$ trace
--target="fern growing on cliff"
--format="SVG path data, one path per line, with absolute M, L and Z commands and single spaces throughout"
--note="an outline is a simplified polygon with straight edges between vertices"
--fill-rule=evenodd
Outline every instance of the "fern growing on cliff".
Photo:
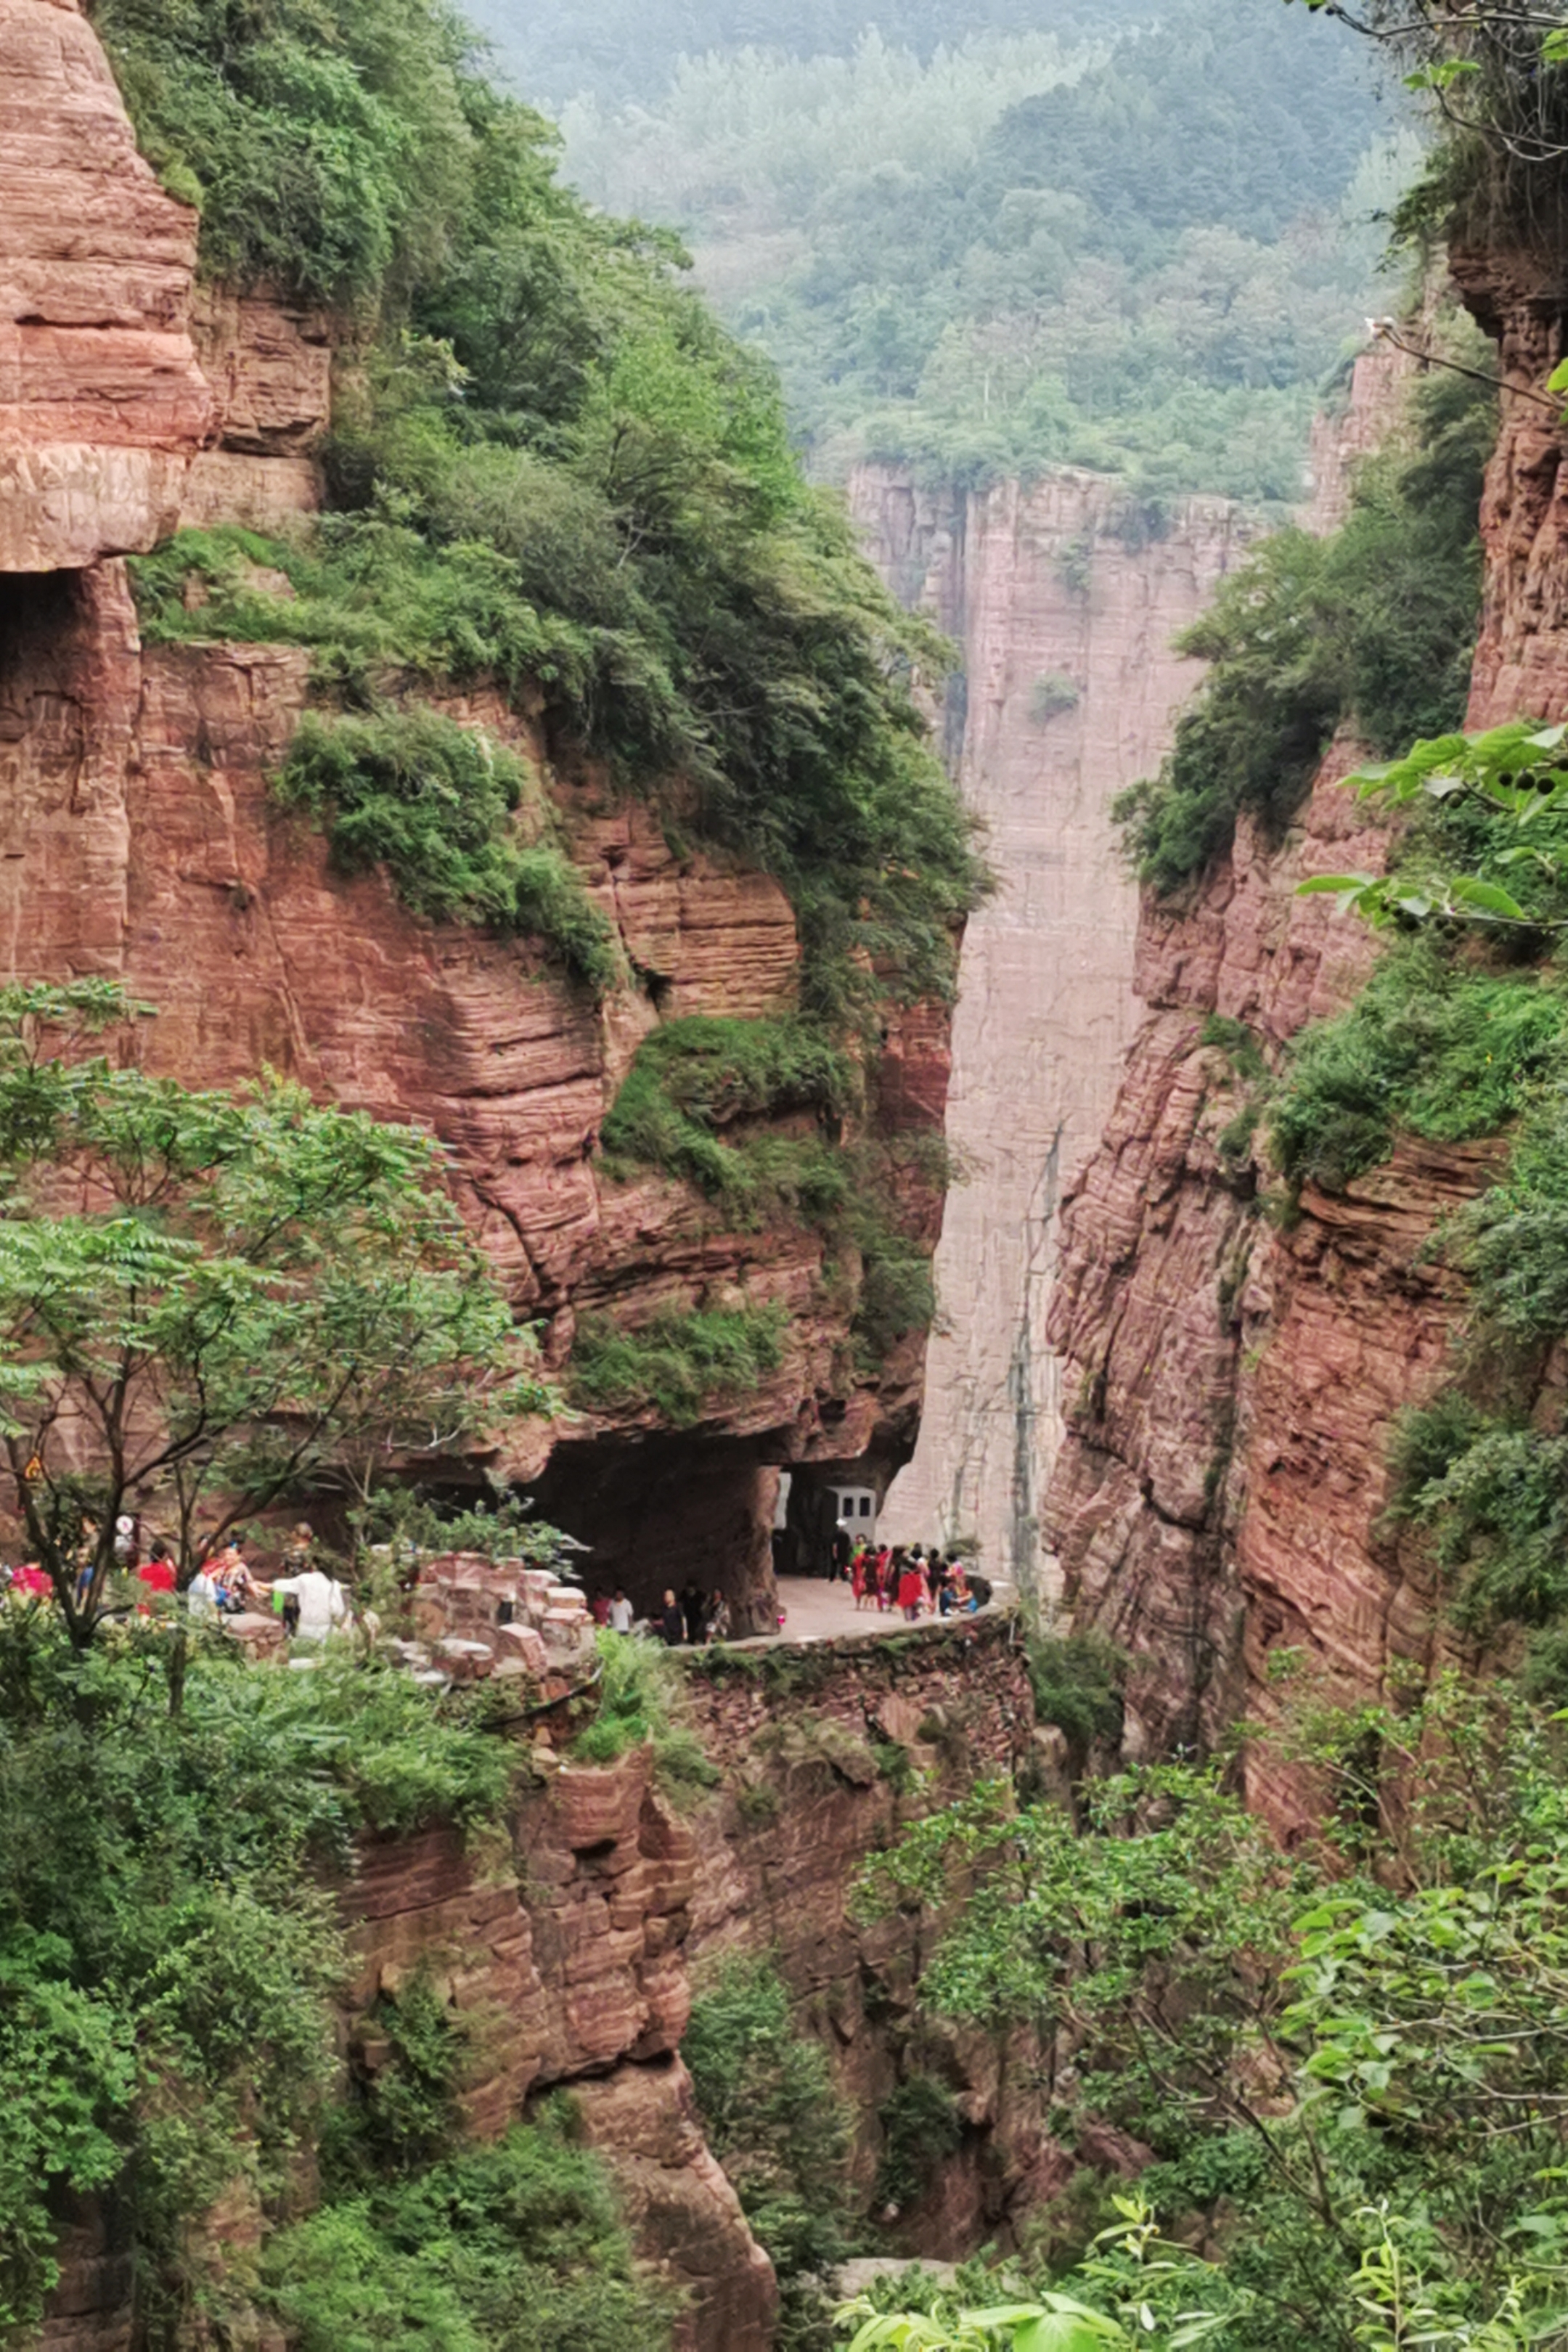
M 678 1428 L 694 1425 L 721 1396 L 727 1410 L 755 1392 L 783 1363 L 787 1311 L 777 1304 L 723 1308 L 664 1310 L 636 1328 L 620 1327 L 605 1317 L 585 1318 L 578 1329 L 570 1368 L 569 1396 L 579 1406 L 604 1412 L 633 1412 L 652 1406 L 662 1420 Z
M 771 1210 L 793 1212 L 808 1222 L 837 1212 L 847 1195 L 849 1175 L 836 1146 L 843 1116 L 860 1091 L 854 1066 L 820 1026 L 795 1018 L 744 1020 L 690 1015 L 663 1023 L 642 1041 L 603 1126 L 600 1138 L 612 1172 L 621 1161 L 654 1165 L 693 1184 L 742 1226 L 754 1223 Z M 758 1124 L 793 1116 L 809 1118 L 814 1131 L 792 1134 L 762 1131 Z

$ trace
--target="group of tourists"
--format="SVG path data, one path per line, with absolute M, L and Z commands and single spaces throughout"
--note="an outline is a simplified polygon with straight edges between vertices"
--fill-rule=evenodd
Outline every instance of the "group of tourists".
M 596 1624 L 624 1634 L 640 1633 L 653 1635 L 671 1646 L 702 1646 L 727 1639 L 732 1622 L 729 1601 L 721 1591 L 704 1592 L 690 1578 L 679 1595 L 671 1589 L 665 1590 L 658 1605 L 646 1617 L 637 1617 L 623 1587 L 616 1585 L 611 1593 L 601 1591 L 590 1596 L 590 1610 Z
M 857 1611 L 870 1607 L 881 1613 L 895 1608 L 911 1624 L 924 1614 L 950 1615 L 973 1613 L 982 1603 L 971 1583 L 963 1562 L 958 1553 L 922 1549 L 920 1546 L 874 1546 L 864 1538 L 852 1547 L 846 1571 Z
M 351 1626 L 353 1614 L 344 1587 L 316 1562 L 312 1528 L 303 1521 L 294 1528 L 284 1558 L 284 1573 L 264 1580 L 248 1566 L 243 1555 L 243 1534 L 234 1531 L 206 1550 L 184 1596 L 190 1615 L 197 1622 L 269 1610 L 281 1618 L 288 1636 L 310 1645 Z M 125 1593 L 125 1605 L 140 1616 L 151 1615 L 157 1601 L 177 1596 L 179 1578 L 170 1544 L 153 1530 L 144 1531 L 140 1519 L 125 1514 L 114 1522 L 113 1569 L 122 1586 L 140 1587 L 134 1596 Z M 0 1600 L 51 1606 L 57 1594 L 53 1578 L 37 1561 L 27 1561 L 14 1567 L 0 1566 Z M 87 1601 L 100 1549 L 100 1528 L 86 1517 L 68 1558 L 76 1601 Z
M 672 1590 L 665 1590 L 654 1629 L 667 1645 L 704 1646 L 726 1639 L 731 1630 L 730 1602 L 721 1591 L 705 1592 L 689 1578 L 678 1597 Z

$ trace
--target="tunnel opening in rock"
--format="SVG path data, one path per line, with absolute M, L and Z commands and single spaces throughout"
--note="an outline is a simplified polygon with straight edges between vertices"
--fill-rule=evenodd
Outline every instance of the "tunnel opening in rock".
M 639 1616 L 656 1612 L 666 1590 L 679 1592 L 689 1580 L 704 1592 L 721 1591 L 730 1602 L 733 1635 L 772 1631 L 776 1620 L 771 1531 L 779 1472 L 762 1459 L 756 1444 L 667 1433 L 637 1440 L 604 1438 L 559 1444 L 530 1496 L 540 1516 L 590 1548 L 575 1563 L 591 1594 L 623 1588 Z
M 775 1519 L 773 1555 L 776 1574 L 795 1577 L 826 1577 L 833 1571 L 836 1531 L 842 1528 L 850 1539 L 877 1540 L 879 1514 L 892 1474 L 889 1465 L 867 1455 L 854 1460 L 795 1466 L 788 1474 L 788 1496 Z
M 61 692 L 80 626 L 80 573 L 68 571 L 45 572 L 0 572 L 0 748 L 19 742 L 33 730 L 39 697 Z

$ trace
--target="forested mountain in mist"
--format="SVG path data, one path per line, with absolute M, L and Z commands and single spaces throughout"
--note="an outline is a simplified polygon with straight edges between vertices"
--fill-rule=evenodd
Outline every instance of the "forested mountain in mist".
M 1066 460 L 1126 473 L 1142 503 L 1193 489 L 1288 506 L 1300 497 L 1306 423 L 1327 376 L 1394 296 L 1376 280 L 1386 210 L 1415 167 L 1416 149 L 1353 37 L 1271 0 L 1191 0 L 1140 24 L 1131 6 L 1090 11 L 998 0 L 960 19 L 950 0 L 910 0 L 857 37 L 847 0 L 814 0 L 758 25 L 732 11 L 589 15 L 570 24 L 489 0 L 499 55 L 531 94 L 552 96 L 566 140 L 566 173 L 597 203 L 678 226 L 692 246 L 700 277 L 735 330 L 765 348 L 780 368 L 794 422 L 818 471 L 833 476 L 863 453 L 914 461 L 933 475 L 971 481 Z M 671 58 L 687 35 L 711 47 Z
M 499 60 L 537 102 L 554 106 L 585 92 L 604 100 L 645 101 L 668 80 L 681 58 L 766 47 L 796 58 L 849 56 L 873 24 L 889 47 L 906 48 L 923 62 L 938 49 L 984 33 L 1022 34 L 1045 30 L 1089 38 L 1154 16 L 1153 0 L 884 0 L 872 10 L 866 0 L 796 0 L 783 9 L 763 0 L 654 0 L 633 11 L 624 0 L 545 0 L 538 6 L 517 0 L 478 0 L 468 16 L 494 38 Z

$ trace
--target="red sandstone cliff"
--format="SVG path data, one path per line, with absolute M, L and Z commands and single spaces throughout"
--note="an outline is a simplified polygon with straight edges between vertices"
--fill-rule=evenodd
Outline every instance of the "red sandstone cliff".
M 189 337 L 189 310 L 196 216 L 163 193 L 139 155 L 106 59 L 73 0 L 0 0 L 0 570 L 24 572 L 88 564 L 105 551 L 149 547 L 175 522 L 188 460 L 207 438 L 213 404 Z
M 854 1374 L 842 1284 L 826 1280 L 821 1235 L 800 1228 L 737 1234 L 689 1188 L 655 1176 L 611 1183 L 596 1160 L 597 1131 L 640 1037 L 667 1014 L 775 1013 L 794 1003 L 799 954 L 790 905 L 770 877 L 720 856 L 671 849 L 655 816 L 531 719 L 478 691 L 448 706 L 512 743 L 553 800 L 588 888 L 616 926 L 634 978 L 597 1012 L 529 946 L 414 919 L 377 875 L 349 882 L 331 872 L 321 839 L 273 810 L 266 787 L 307 698 L 309 656 L 278 646 L 142 646 L 120 551 L 146 549 L 183 518 L 276 523 L 317 503 L 313 451 L 328 415 L 328 323 L 294 307 L 193 287 L 195 215 L 162 194 L 140 156 L 100 49 L 73 0 L 0 0 L 0 975 L 111 974 L 159 1010 L 134 1051 L 190 1084 L 230 1083 L 268 1063 L 346 1105 L 429 1125 L 453 1148 L 459 1194 L 520 1313 L 542 1322 L 547 1361 L 562 1364 L 583 1311 L 609 1309 L 632 1325 L 659 1308 L 784 1304 L 790 1318 L 784 1364 L 755 1395 L 719 1400 L 697 1431 L 672 1435 L 647 1411 L 510 1433 L 492 1466 L 544 1483 L 541 1497 L 642 1601 L 701 1560 L 730 1583 L 741 1625 L 768 1611 L 774 1465 L 867 1457 L 886 1474 L 908 1454 L 918 1421 L 924 1347 L 912 1339 L 875 1381 Z M 948 1067 L 945 1015 L 890 1009 L 873 1090 L 883 1131 L 941 1131 Z M 911 1177 L 903 1206 L 910 1229 L 933 1244 L 941 1198 Z
M 1442 1373 L 1459 1300 L 1423 1250 L 1439 1219 L 1486 1183 L 1496 1150 L 1408 1145 L 1332 1200 L 1308 1188 L 1298 1225 L 1281 1233 L 1259 1215 L 1252 1168 L 1227 1163 L 1216 1141 L 1240 1100 L 1227 1057 L 1199 1042 L 1206 1013 L 1242 1019 L 1274 1044 L 1350 1001 L 1370 966 L 1376 942 L 1361 925 L 1293 892 L 1311 872 L 1379 869 L 1388 837 L 1338 784 L 1353 754 L 1337 744 L 1282 845 L 1269 849 L 1244 819 L 1232 854 L 1181 914 L 1145 902 L 1140 920 L 1137 990 L 1147 1009 L 1104 1139 L 1067 1201 L 1052 1338 L 1066 1360 L 1068 1429 L 1044 1511 L 1072 1622 L 1108 1633 L 1133 1655 L 1125 1737 L 1133 1754 L 1204 1740 L 1239 1717 L 1268 1724 L 1279 1711 L 1268 1658 L 1276 1648 L 1299 1648 L 1347 1701 L 1380 1693 L 1395 1659 L 1428 1672 L 1447 1641 L 1430 1567 L 1415 1546 L 1384 1528 L 1388 1428 L 1396 1411 L 1429 1393 Z M 1542 406 L 1508 398 L 1481 511 L 1487 585 L 1469 723 L 1568 710 L 1568 563 L 1563 562 L 1563 437 Z M 1480 320 L 1500 335 L 1505 377 L 1537 390 L 1562 351 L 1562 300 L 1521 271 L 1460 257 L 1455 276 Z M 1306 1821 L 1301 1789 L 1262 1748 L 1248 1752 L 1248 1791 L 1289 1833 Z M 1383 375 L 1367 368 L 1362 387 L 1384 412 Z

